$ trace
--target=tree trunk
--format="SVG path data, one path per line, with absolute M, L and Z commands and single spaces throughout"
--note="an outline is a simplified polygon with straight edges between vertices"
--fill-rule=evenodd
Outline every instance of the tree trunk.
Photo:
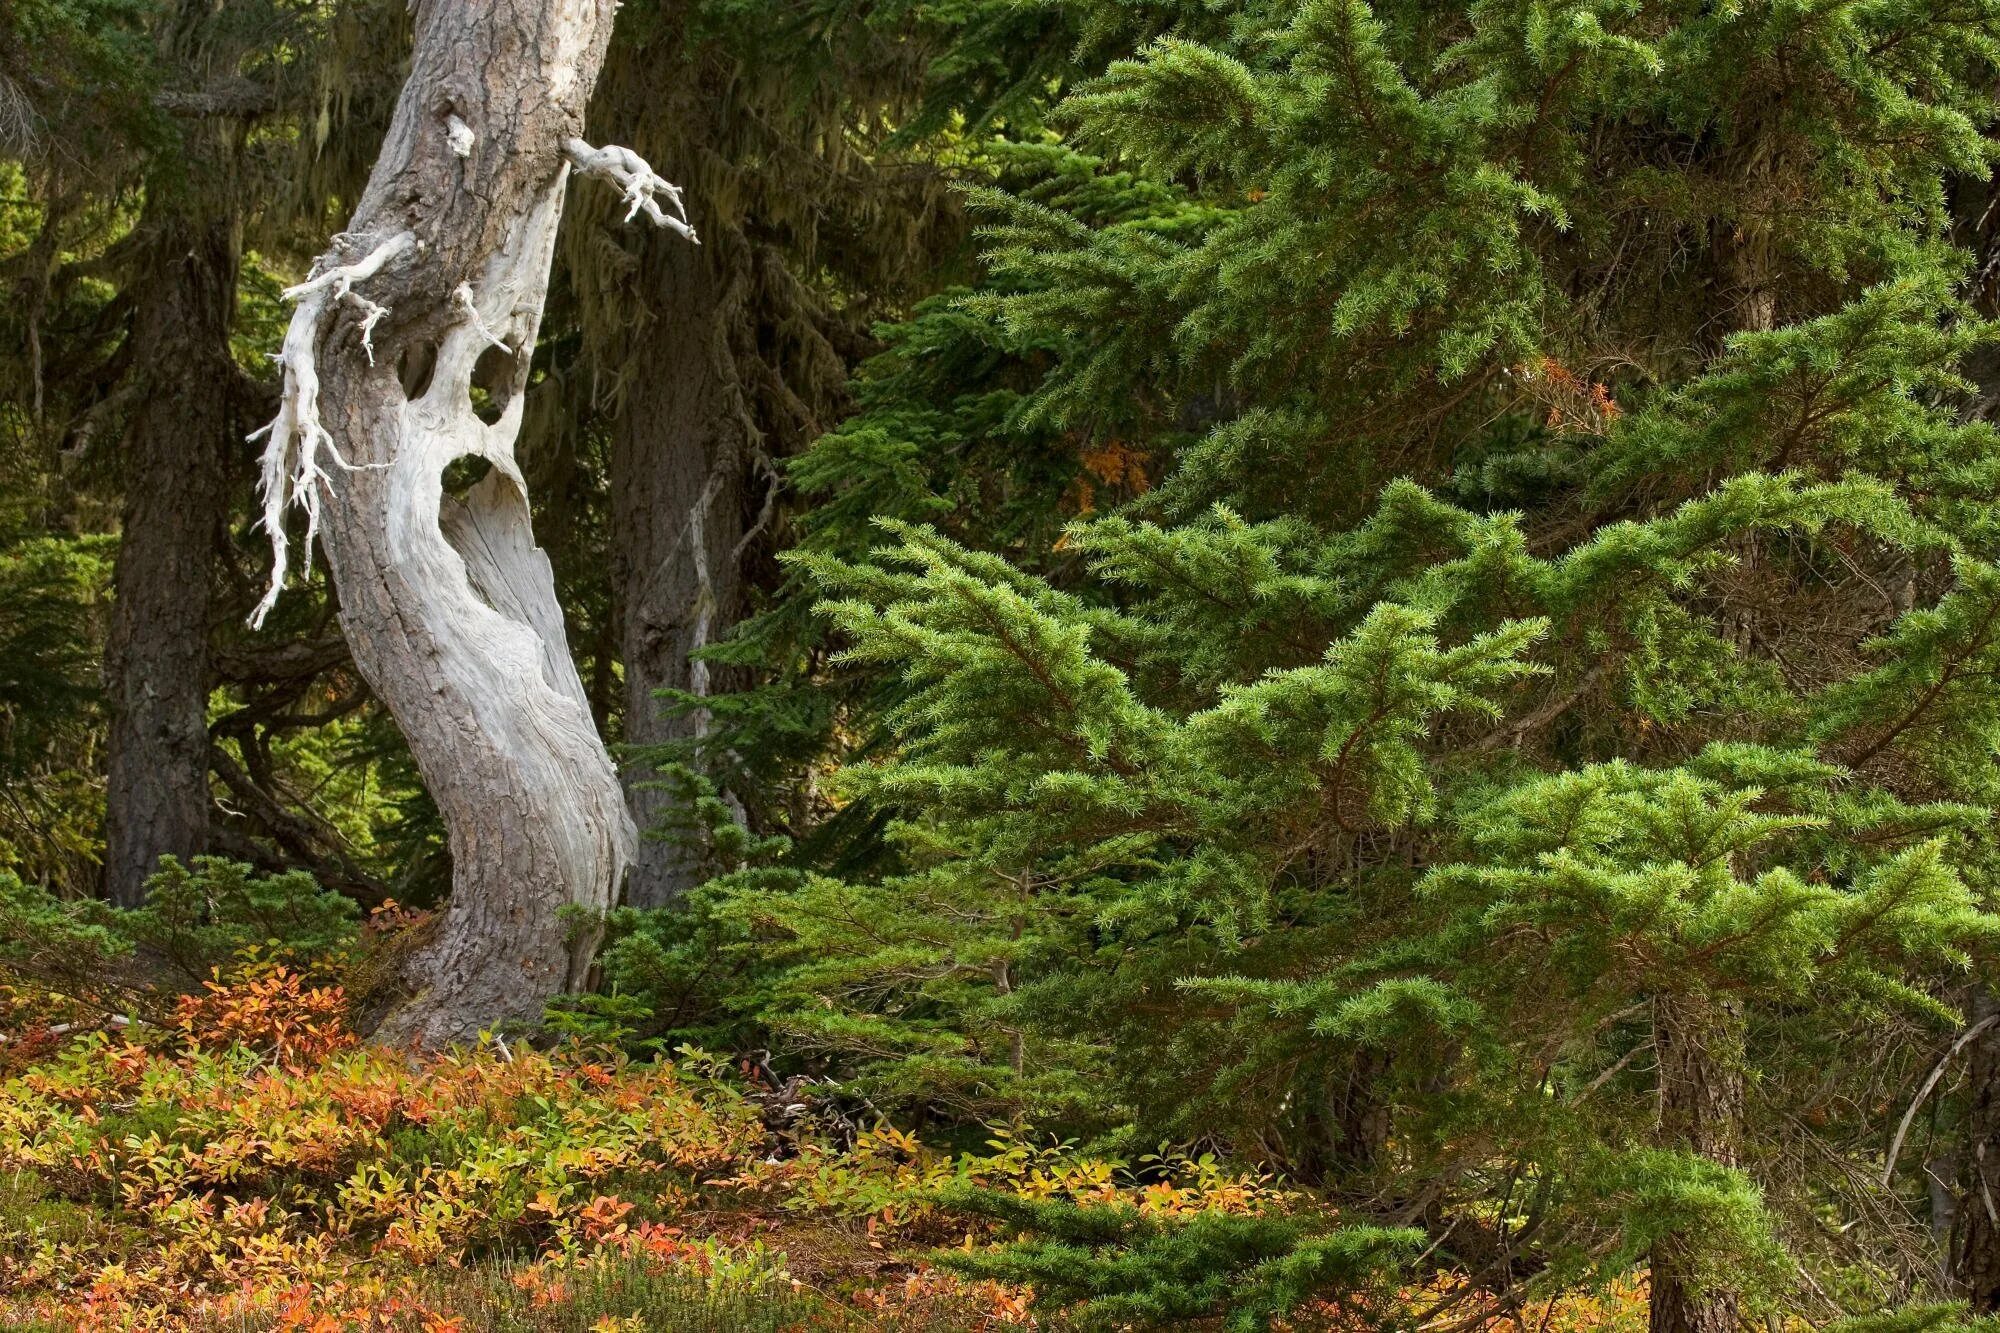
M 1963 1137 L 1954 1146 L 1956 1194 L 1933 1190 L 1933 1220 L 1949 1236 L 1945 1260 L 1948 1276 L 1957 1294 L 1982 1313 L 2000 1312 L 2000 1027 L 1990 1027 L 1968 1047 Z M 1979 313 L 1989 319 L 2000 314 L 2000 175 L 1982 179 L 1960 178 L 1952 182 L 1956 241 L 1971 251 L 1974 261 L 1968 296 Z M 2000 350 L 1982 342 L 1966 355 L 1960 369 L 1975 387 L 1966 415 L 1973 420 L 2000 421 Z M 1966 1022 L 1973 1025 L 1992 1016 L 2000 1006 L 1986 977 L 1967 987 Z M 1934 1186 L 1938 1177 L 1927 1171 L 1927 1183 Z
M 402 965 L 407 997 L 388 1012 L 377 1035 L 435 1045 L 466 1039 L 503 1020 L 536 1020 L 550 996 L 581 983 L 596 940 L 587 920 L 611 906 L 633 852 L 634 830 L 569 653 L 549 560 L 533 541 L 525 483 L 513 455 L 569 165 L 621 185 L 632 209 L 685 232 L 658 207 L 676 193 L 624 149 L 593 149 L 575 137 L 609 37 L 615 0 L 427 0 L 418 9 L 412 66 L 381 153 L 349 228 L 293 297 L 300 302 L 285 340 L 286 395 L 266 455 L 266 519 L 284 572 L 283 504 L 294 498 L 319 517 L 356 663 L 397 719 L 449 829 L 454 890 L 433 934 Z M 491 470 L 460 499 L 445 494 L 443 472 L 462 457 L 485 459 Z
M 624 741 L 640 750 L 625 766 L 630 804 L 645 836 L 626 896 L 634 906 L 664 907 L 720 867 L 680 791 L 664 790 L 642 752 L 662 746 L 677 751 L 711 731 L 705 712 L 663 713 L 659 690 L 718 696 L 748 687 L 751 670 L 693 660 L 698 648 L 725 639 L 749 612 L 754 594 L 780 576 L 771 556 L 780 461 L 816 438 L 844 407 L 847 363 L 827 333 L 860 317 L 854 309 L 833 313 L 817 283 L 799 280 L 793 267 L 822 273 L 834 255 L 815 251 L 819 226 L 856 185 L 843 98 L 815 85 L 767 89 L 725 44 L 704 36 L 699 7 L 690 0 L 663 0 L 615 44 L 596 95 L 595 115 L 631 131 L 639 145 L 678 173 L 703 179 L 702 220 L 706 243 L 697 251 L 655 234 L 618 248 L 572 245 L 566 257 L 581 311 L 582 344 L 593 382 L 616 386 L 609 450 L 611 581 L 623 680 Z M 737 813 L 767 833 L 783 822 L 755 808 Z
M 675 311 L 675 319 L 652 323 L 645 335 L 645 363 L 658 369 L 629 382 L 611 432 L 611 533 L 625 681 L 625 741 L 645 748 L 697 738 L 708 722 L 701 712 L 667 714 L 656 695 L 665 688 L 707 696 L 716 686 L 712 668 L 691 656 L 740 620 L 745 589 L 739 547 L 745 532 L 748 417 L 727 341 L 730 323 L 739 317 L 729 286 L 742 277 L 721 271 L 721 249 L 652 244 L 643 264 L 652 308 Z M 686 802 L 658 785 L 658 775 L 642 760 L 626 767 L 629 805 L 644 836 L 625 897 L 632 906 L 666 907 L 703 877 L 705 867 L 697 830 L 685 826 Z
M 185 191 L 164 187 L 151 193 L 139 228 L 146 241 L 130 337 L 135 371 L 145 381 L 123 443 L 124 505 L 105 672 L 112 713 L 108 744 L 106 889 L 113 902 L 129 906 L 142 902 L 146 881 L 165 854 L 185 858 L 206 850 L 210 817 L 206 712 L 212 565 L 229 504 L 226 471 L 237 426 L 231 409 L 229 340 L 239 253 L 238 229 L 233 216 L 201 216 L 175 202 Z
M 1962 1160 L 1963 1188 L 1953 1213 L 1950 1273 L 1958 1294 L 1980 1312 L 2000 1312 L 2000 1027 L 1992 1027 L 1972 1042 L 1967 1054 L 1968 1087 Z M 1993 1015 L 2000 1004 L 1985 988 L 1979 988 L 1967 1010 L 1967 1022 L 1976 1023 Z
M 1682 1150 L 1726 1166 L 1737 1166 L 1744 1110 L 1741 1019 L 1725 1002 L 1713 999 L 1662 994 L 1654 999 L 1654 1037 L 1659 1067 L 1659 1141 L 1663 1147 Z M 1686 1246 L 1680 1238 L 1669 1238 L 1656 1245 L 1652 1255 L 1649 1320 L 1650 1333 L 1732 1333 L 1739 1326 L 1737 1293 L 1714 1286 L 1700 1287 L 1693 1279 Z

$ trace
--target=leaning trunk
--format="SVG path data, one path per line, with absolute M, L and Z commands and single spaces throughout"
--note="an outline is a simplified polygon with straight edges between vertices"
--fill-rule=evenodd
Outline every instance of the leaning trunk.
M 1680 1150 L 1732 1168 L 1737 1165 L 1744 1111 L 1741 1018 L 1724 1002 L 1710 998 L 1662 995 L 1654 999 L 1654 1036 L 1659 1072 L 1659 1141 L 1663 1147 Z M 1710 1274 L 1707 1283 L 1698 1280 L 1690 1261 L 1691 1237 L 1668 1237 L 1655 1246 L 1652 1256 L 1649 1321 L 1650 1333 L 1734 1333 L 1738 1326 L 1738 1295 L 1722 1284 L 1722 1275 Z
M 549 561 L 533 540 L 526 487 L 513 453 L 569 164 L 623 185 L 629 202 L 670 226 L 652 199 L 674 193 L 623 149 L 593 150 L 575 137 L 609 37 L 614 0 L 428 0 L 418 10 L 412 66 L 381 155 L 349 227 L 306 284 L 285 343 L 286 397 L 266 457 L 267 519 L 283 565 L 282 509 L 288 497 L 318 514 L 356 664 L 397 719 L 448 828 L 454 890 L 432 934 L 402 965 L 403 996 L 379 1026 L 382 1037 L 436 1045 L 469 1038 L 501 1021 L 537 1019 L 549 997 L 581 982 L 596 939 L 590 920 L 612 905 L 635 842 L 618 783 L 569 654 Z M 490 468 L 461 498 L 445 492 L 445 469 L 467 457 Z
M 674 315 L 650 324 L 645 335 L 643 363 L 658 369 L 628 384 L 612 432 L 610 464 L 611 526 L 626 694 L 625 741 L 641 752 L 627 768 L 629 804 L 634 818 L 645 832 L 626 897 L 636 907 L 661 907 L 670 904 L 703 876 L 700 832 L 687 824 L 688 801 L 664 783 L 643 755 L 647 749 L 697 740 L 708 724 L 704 711 L 664 708 L 659 691 L 706 696 L 717 687 L 713 668 L 695 655 L 740 619 L 748 419 L 726 338 L 735 312 L 719 248 L 654 243 L 645 261 L 650 306 Z
M 144 383 L 123 442 L 124 506 L 105 665 L 112 720 L 108 738 L 106 888 L 114 903 L 136 906 L 162 856 L 188 857 L 206 849 L 210 815 L 206 710 L 211 581 L 217 538 L 227 519 L 226 467 L 234 433 L 229 342 L 238 260 L 238 234 L 233 217 L 194 214 L 174 202 L 182 192 L 165 185 L 154 194 L 140 223 L 145 255 L 130 334 L 135 373 Z

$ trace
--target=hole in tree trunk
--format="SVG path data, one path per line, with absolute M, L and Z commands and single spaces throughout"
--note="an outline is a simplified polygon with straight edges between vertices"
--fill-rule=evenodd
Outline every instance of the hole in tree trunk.
M 452 497 L 461 498 L 491 471 L 492 465 L 488 459 L 473 455 L 461 455 L 446 466 L 442 475 L 442 483 L 445 494 Z
M 489 346 L 480 356 L 473 369 L 468 390 L 474 412 L 485 424 L 494 425 L 500 420 L 513 388 L 515 357 L 511 348 Z
M 430 386 L 436 365 L 437 349 L 436 344 L 426 341 L 404 346 L 398 355 L 397 368 L 399 380 L 407 399 L 413 400 L 422 396 Z

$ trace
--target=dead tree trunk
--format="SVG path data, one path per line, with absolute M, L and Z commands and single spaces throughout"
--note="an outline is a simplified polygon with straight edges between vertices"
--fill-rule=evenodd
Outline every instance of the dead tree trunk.
M 229 386 L 237 373 L 228 353 L 239 247 L 234 218 L 190 211 L 169 186 L 153 194 L 140 225 L 144 254 L 130 337 L 135 371 L 144 381 L 123 441 L 124 504 L 105 668 L 112 717 L 108 738 L 106 888 L 111 901 L 130 907 L 143 901 L 146 881 L 165 854 L 186 858 L 206 850 L 210 817 L 207 702 L 211 577 L 218 536 L 228 517 L 227 462 L 236 425 Z
M 1738 1165 L 1745 1091 L 1741 1069 L 1743 1033 L 1740 1016 L 1718 999 L 1662 994 L 1654 998 L 1654 1031 L 1660 1102 L 1658 1135 L 1661 1146 L 1681 1150 L 1728 1167 Z M 1688 1260 L 1686 1238 L 1671 1236 L 1655 1246 L 1651 1261 L 1649 1333 L 1734 1333 L 1738 1326 L 1738 1296 L 1732 1289 L 1698 1284 Z
M 538 1018 L 547 998 L 582 981 L 596 939 L 587 919 L 612 905 L 636 839 L 569 651 L 549 561 L 533 540 L 525 483 L 513 454 L 569 168 L 617 184 L 631 208 L 689 236 L 674 190 L 625 149 L 594 149 L 576 137 L 609 37 L 615 0 L 423 0 L 409 75 L 371 178 L 347 230 L 291 296 L 298 304 L 282 350 L 286 392 L 265 453 L 266 519 L 279 561 L 267 607 L 285 573 L 284 507 L 295 500 L 307 513 L 306 549 L 322 530 L 356 664 L 397 719 L 446 822 L 454 864 L 453 892 L 434 933 L 404 964 L 405 997 L 382 1022 L 380 1036 L 435 1045 L 466 1039 L 500 1021 Z M 469 456 L 491 467 L 461 500 L 444 492 L 445 468 Z

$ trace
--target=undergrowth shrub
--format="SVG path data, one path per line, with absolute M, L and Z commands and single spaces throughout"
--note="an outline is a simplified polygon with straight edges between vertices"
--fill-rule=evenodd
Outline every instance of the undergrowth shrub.
M 1071 1144 L 1035 1144 L 1029 1131 L 996 1131 L 983 1152 L 946 1154 L 889 1125 L 863 1133 L 850 1148 L 775 1138 L 727 1061 L 687 1047 L 679 1060 L 640 1063 L 569 1046 L 550 1051 L 500 1043 L 429 1057 L 357 1045 L 343 1023 L 345 995 L 279 963 L 255 962 L 178 999 L 172 1021 L 74 1032 L 0 1087 L 0 1175 L 19 1186 L 0 1196 L 0 1324 L 105 1329 L 464 1330 L 787 1327 L 783 1321 L 729 1322 L 744 1310 L 799 1312 L 790 1327 L 960 1329 L 1060 1322 L 1021 1282 L 956 1275 L 918 1260 L 935 1244 L 987 1245 L 996 1224 L 953 1203 L 955 1190 L 1118 1207 L 1146 1219 L 1255 1214 L 1292 1200 L 1275 1181 L 1230 1173 L 1212 1159 L 1160 1154 L 1136 1164 L 1083 1157 Z
M 196 857 L 188 866 L 168 857 L 150 881 L 144 906 L 122 909 L 97 900 L 64 898 L 0 872 L 0 984 L 52 992 L 84 1009 L 157 1015 L 172 1010 L 179 994 L 198 991 L 219 972 L 252 963 L 283 964 L 316 980 L 332 980 L 347 958 L 358 936 L 358 908 L 352 900 L 325 889 L 304 871 L 262 876 L 249 866 L 217 857 Z
M 340 986 L 308 987 L 300 975 L 280 965 L 258 966 L 234 985 L 223 983 L 219 968 L 215 979 L 204 982 L 202 993 L 179 997 L 174 1016 L 176 1026 L 197 1046 L 240 1046 L 269 1055 L 290 1073 L 303 1075 L 313 1065 L 354 1044 L 355 1038 L 345 1025 L 347 1006 L 345 992 Z
M 768 1098 L 746 1089 L 731 1060 L 685 1046 L 674 1060 L 635 1061 L 571 1043 L 549 1050 L 498 1042 L 427 1056 L 355 1044 L 341 988 L 274 962 L 250 962 L 180 998 L 171 1021 L 41 1035 L 42 1053 L 0 1084 L 0 1327 L 38 1329 L 363 1333 L 818 1329 L 1176 1328 L 1221 1319 L 1236 1327 L 1347 1332 L 1418 1325 L 1446 1311 L 1469 1333 L 1504 1329 L 1519 1311 L 1487 1306 L 1473 1277 L 1441 1267 L 1410 1273 L 1416 1235 L 1340 1214 L 1304 1190 L 1210 1156 L 1163 1150 L 1130 1160 L 1092 1155 L 1023 1126 L 991 1129 L 984 1144 L 948 1152 L 888 1123 L 833 1141 L 767 1125 Z M 1550 1289 L 1541 1324 L 1550 1333 L 1625 1333 L 1643 1326 L 1644 1285 Z M 1924 1311 L 1860 1333 L 1986 1333 Z
M 1422 1233 L 1406 1229 L 1338 1225 L 1326 1216 L 1201 1211 L 1182 1217 L 1151 1216 L 1131 1206 L 1081 1206 L 1068 1201 L 1029 1199 L 988 1190 L 958 1188 L 940 1196 L 949 1207 L 998 1220 L 1022 1238 L 1000 1249 L 942 1255 L 940 1261 L 970 1276 L 1028 1286 L 1073 1309 L 1086 1328 L 1177 1324 L 1226 1314 L 1231 1328 L 1261 1330 L 1328 1288 L 1359 1291 L 1381 1283 L 1422 1246 Z

